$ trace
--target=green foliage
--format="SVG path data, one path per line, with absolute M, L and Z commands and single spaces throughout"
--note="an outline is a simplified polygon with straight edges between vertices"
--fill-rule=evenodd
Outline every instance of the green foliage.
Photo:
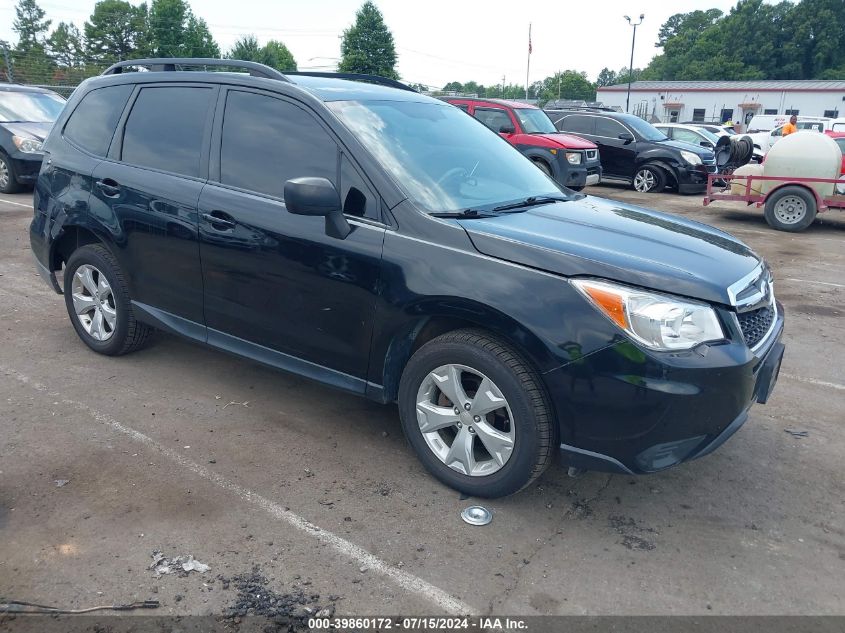
M 297 64 L 291 52 L 281 41 L 271 40 L 265 45 L 261 47 L 255 35 L 247 35 L 239 39 L 227 54 L 226 58 L 259 62 L 281 71 L 297 69 Z
M 94 6 L 94 11 L 84 26 L 86 53 L 88 60 L 97 64 L 104 65 L 134 57 L 146 57 L 149 53 L 148 22 L 148 11 L 145 3 L 136 7 L 123 0 L 101 0 Z
M 341 47 L 342 58 L 338 68 L 342 72 L 371 74 L 398 79 L 398 75 L 395 69 L 397 58 L 392 34 L 384 22 L 382 14 L 372 2 L 368 0 L 361 7 L 356 14 L 355 24 L 344 31 Z
M 613 85 L 619 82 L 618 76 L 616 72 L 609 69 L 610 68 L 605 67 L 599 72 L 596 83 L 596 87 L 601 87 Z
M 26 53 L 33 49 L 40 47 L 43 52 L 45 34 L 48 30 L 52 20 L 44 20 L 45 13 L 34 0 L 20 0 L 14 10 L 16 16 L 13 22 L 13 29 L 20 37 L 15 51 L 22 53 Z
M 68 68 L 76 67 L 82 64 L 84 60 L 84 52 L 81 33 L 77 27 L 71 23 L 60 22 L 47 41 L 48 49 L 53 60 L 58 66 Z
M 185 0 L 153 0 L 149 11 L 149 47 L 152 55 L 156 57 L 205 57 L 216 58 L 220 56 L 220 50 L 211 33 L 205 20 L 196 17 Z
M 188 57 L 215 58 L 219 58 L 221 54 L 220 48 L 211 34 L 207 24 L 204 19 L 198 18 L 191 13 L 187 18 L 183 38 L 183 54 Z

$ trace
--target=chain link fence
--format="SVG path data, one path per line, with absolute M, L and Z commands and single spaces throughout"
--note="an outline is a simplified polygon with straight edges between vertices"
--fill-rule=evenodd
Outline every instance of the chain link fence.
M 112 63 L 108 61 L 90 59 L 77 55 L 72 58 L 48 53 L 41 48 L 25 51 L 14 50 L 4 42 L 0 41 L 0 82 L 22 84 L 50 89 L 67 98 L 83 80 L 98 75 Z

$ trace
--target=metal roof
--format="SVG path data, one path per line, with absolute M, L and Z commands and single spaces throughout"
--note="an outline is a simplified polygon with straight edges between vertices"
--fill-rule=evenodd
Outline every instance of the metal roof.
M 631 91 L 736 91 L 740 92 L 753 91 L 780 91 L 845 92 L 845 80 L 755 80 L 751 81 L 636 81 L 631 84 Z M 627 91 L 628 87 L 627 83 L 603 87 L 599 87 L 597 91 Z

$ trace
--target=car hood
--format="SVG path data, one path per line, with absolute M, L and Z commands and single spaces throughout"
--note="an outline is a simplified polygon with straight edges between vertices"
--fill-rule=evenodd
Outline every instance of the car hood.
M 43 141 L 47 136 L 53 124 L 52 123 L 30 122 L 2 122 L 1 125 L 14 135 L 20 136 L 28 138 L 33 138 L 39 141 Z
M 588 276 L 599 277 L 718 303 L 731 304 L 727 288 L 753 270 L 761 261 L 746 245 L 732 236 L 709 226 L 631 205 L 589 196 L 567 202 L 531 207 L 524 211 L 487 218 L 460 221 L 477 250 L 486 255 L 566 276 Z
M 570 149 L 595 149 L 597 146 L 592 142 L 582 138 L 573 135 L 562 133 L 546 133 L 542 134 L 531 134 L 531 138 L 541 138 L 550 142 L 558 145 L 563 148 Z

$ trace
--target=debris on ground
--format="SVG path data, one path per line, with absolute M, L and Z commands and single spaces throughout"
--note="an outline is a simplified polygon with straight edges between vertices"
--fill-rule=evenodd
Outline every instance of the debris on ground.
M 639 535 L 652 534 L 657 534 L 656 530 L 652 528 L 640 525 L 633 518 L 620 515 L 613 515 L 608 517 L 609 525 L 622 537 L 621 544 L 629 550 L 648 551 L 654 550 L 656 547 L 655 543 Z
M 156 578 L 169 574 L 177 573 L 184 576 L 193 571 L 200 573 L 204 573 L 210 570 L 210 566 L 194 559 L 193 555 L 182 555 L 169 559 L 159 550 L 152 551 L 153 562 L 148 569 L 153 570 Z
M 55 482 L 56 487 L 63 487 L 68 484 L 71 480 L 63 479 L 57 479 L 53 481 Z
M 65 614 L 83 614 L 103 610 L 125 611 L 139 609 L 152 609 L 160 607 L 159 601 L 155 600 L 138 601 L 126 604 L 104 605 L 78 609 L 68 609 L 59 607 L 43 605 L 25 601 L 10 600 L 10 601 L 0 603 L 0 613 L 13 613 L 46 614 L 58 615 Z
M 224 410 L 229 406 L 237 405 L 249 408 L 249 401 L 241 402 L 230 401 L 230 402 L 223 406 L 222 409 L 225 409 Z
M 260 569 L 256 565 L 251 573 L 238 575 L 228 578 L 218 576 L 226 589 L 231 583 L 238 592 L 235 605 L 230 607 L 224 617 L 238 623 L 241 618 L 248 616 L 259 616 L 267 618 L 277 627 L 274 631 L 304 632 L 309 631 L 308 620 L 315 617 L 330 618 L 335 614 L 335 605 L 320 606 L 320 594 L 307 594 L 297 587 L 293 587 L 290 593 L 278 594 L 268 587 L 268 579 L 260 573 Z M 336 601 L 340 596 L 330 596 Z
M 797 438 L 801 438 L 808 437 L 809 435 L 808 431 L 804 431 L 793 429 L 785 428 L 784 431 Z

